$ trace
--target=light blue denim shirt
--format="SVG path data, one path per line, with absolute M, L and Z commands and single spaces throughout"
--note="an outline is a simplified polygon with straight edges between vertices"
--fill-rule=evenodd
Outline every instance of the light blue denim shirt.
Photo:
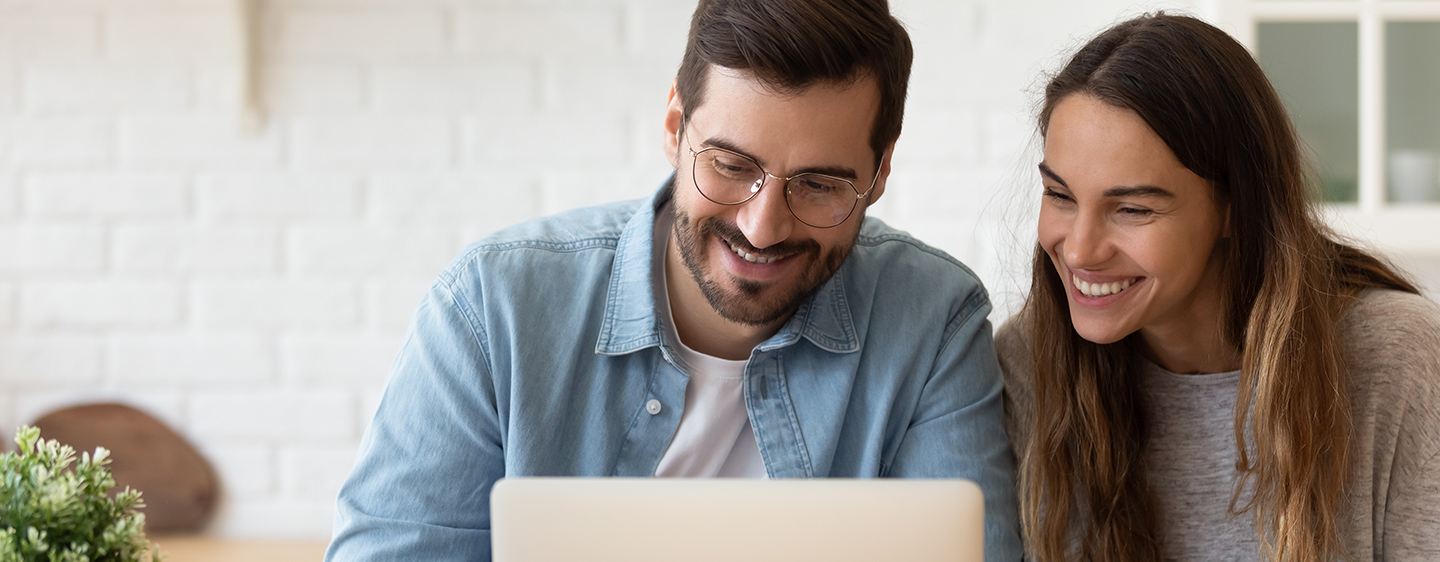
M 378 411 L 364 438 L 357 464 L 340 492 L 333 538 L 326 561 L 416 560 L 435 561 L 490 560 L 489 493 L 503 476 L 652 476 L 682 418 L 687 377 L 657 312 L 651 268 L 654 212 L 670 199 L 669 182 L 653 198 L 571 211 L 502 230 L 470 246 L 439 277 L 421 303 L 392 370 Z M 992 341 L 988 296 L 973 273 L 955 259 L 867 217 L 849 259 L 775 335 L 751 351 L 744 387 L 747 411 L 770 478 L 852 477 L 966 478 L 977 482 L 986 496 L 986 560 L 1018 560 L 1021 555 L 1012 453 L 1003 428 L 1002 381 Z

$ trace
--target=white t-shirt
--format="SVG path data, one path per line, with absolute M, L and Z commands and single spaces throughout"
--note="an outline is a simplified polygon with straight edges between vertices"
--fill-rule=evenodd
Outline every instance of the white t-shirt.
M 654 238 L 653 275 L 658 311 L 665 323 L 668 339 L 681 362 L 689 368 L 684 410 L 675 435 L 657 467 L 655 475 L 663 477 L 715 477 L 764 478 L 768 477 L 747 413 L 743 391 L 746 361 L 722 359 L 694 351 L 685 345 L 679 338 L 670 309 L 664 266 L 674 216 L 672 207 L 667 205 L 657 215 Z

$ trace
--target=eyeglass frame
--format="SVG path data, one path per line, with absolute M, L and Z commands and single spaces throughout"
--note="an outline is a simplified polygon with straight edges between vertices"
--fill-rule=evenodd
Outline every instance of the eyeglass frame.
M 681 133 L 685 138 L 686 146 L 692 160 L 692 182 L 702 197 L 715 204 L 727 206 L 739 206 L 753 200 L 764 188 L 770 178 L 781 181 L 786 190 L 784 198 L 787 208 L 795 219 L 808 226 L 819 229 L 835 228 L 846 222 L 854 213 L 859 201 L 868 198 L 878 184 L 879 174 L 884 165 L 883 159 L 877 166 L 869 188 L 862 194 L 850 180 L 836 176 L 814 172 L 804 172 L 788 177 L 776 176 L 765 170 L 758 160 L 750 156 L 720 147 L 705 147 L 699 151 L 693 150 L 687 128 L 690 121 L 688 116 L 682 116 L 681 125 Z M 799 216 L 791 206 L 788 187 L 789 181 L 804 176 L 817 176 L 841 181 L 850 186 L 857 198 L 846 216 L 831 226 L 815 226 Z M 749 196 L 739 202 L 727 203 L 714 200 L 702 190 L 696 177 L 697 155 L 708 151 L 718 151 L 736 156 L 752 162 L 763 174 L 758 180 L 761 184 L 759 189 L 752 190 Z

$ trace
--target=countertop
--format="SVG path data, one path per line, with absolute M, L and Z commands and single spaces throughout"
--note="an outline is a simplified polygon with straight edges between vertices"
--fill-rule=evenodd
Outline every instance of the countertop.
M 255 541 L 196 536 L 152 536 L 150 541 L 158 547 L 167 562 L 318 562 L 322 560 L 327 543 L 323 541 Z

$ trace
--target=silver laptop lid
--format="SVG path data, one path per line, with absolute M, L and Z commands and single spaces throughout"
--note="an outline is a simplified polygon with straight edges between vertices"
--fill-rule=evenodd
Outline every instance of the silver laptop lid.
M 617 561 L 845 561 L 905 560 L 919 562 L 980 562 L 983 558 L 983 495 L 975 483 L 959 480 L 772 480 L 572 478 L 517 478 L 498 481 L 491 496 L 493 558 L 496 562 Z

